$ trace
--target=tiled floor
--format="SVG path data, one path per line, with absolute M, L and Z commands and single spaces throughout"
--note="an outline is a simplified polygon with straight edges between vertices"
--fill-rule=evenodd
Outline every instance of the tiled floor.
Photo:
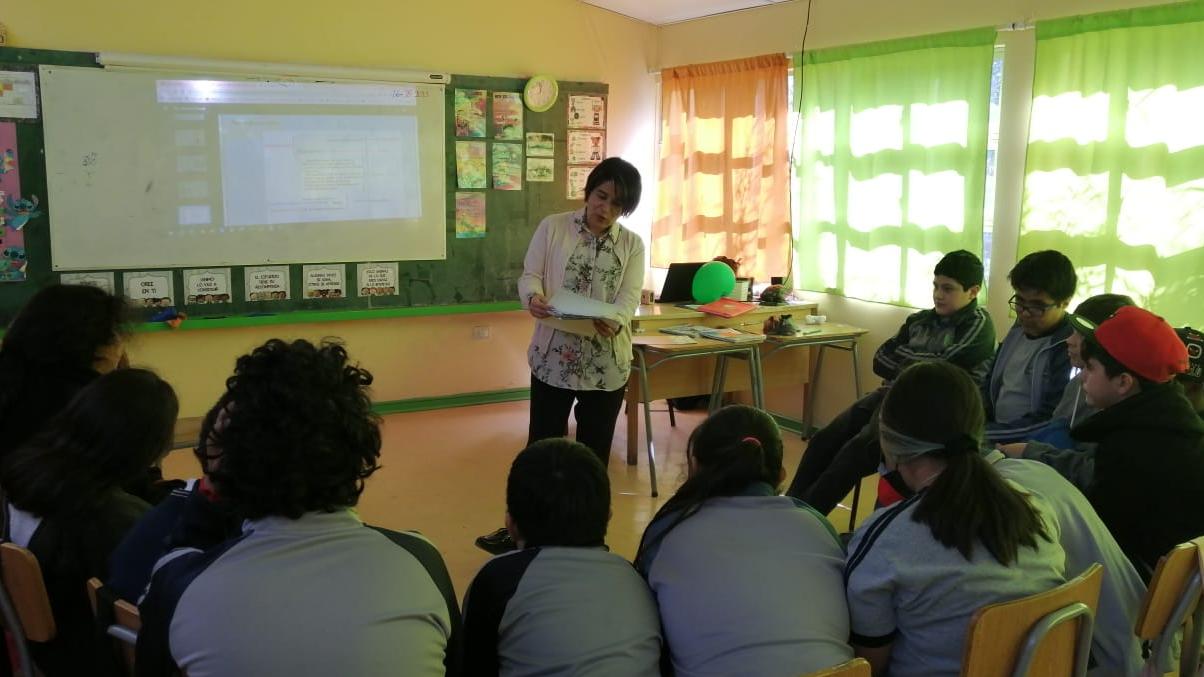
M 473 546 L 473 538 L 503 525 L 505 479 L 512 459 L 526 441 L 527 401 L 387 416 L 383 432 L 382 469 L 369 479 L 358 510 L 367 522 L 394 529 L 416 529 L 432 540 L 442 551 L 459 595 L 489 555 Z M 607 541 L 613 551 L 631 559 L 646 525 L 658 507 L 684 479 L 684 453 L 687 436 L 703 416 L 696 412 L 677 412 L 677 428 L 670 428 L 666 412 L 653 413 L 661 497 L 651 498 L 643 445 L 638 466 L 627 466 L 624 459 L 625 419 L 620 417 L 609 468 L 613 513 Z M 195 477 L 198 468 L 188 452 L 173 452 L 163 467 L 168 477 Z M 795 434 L 785 433 L 785 465 L 790 478 L 806 445 Z M 875 482 L 865 481 L 859 519 L 870 513 Z M 830 517 L 839 530 L 847 529 L 848 510 L 839 506 Z

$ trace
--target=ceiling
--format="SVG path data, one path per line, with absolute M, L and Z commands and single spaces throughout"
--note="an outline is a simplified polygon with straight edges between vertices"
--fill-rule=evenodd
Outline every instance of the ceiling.
M 582 0 L 586 3 L 655 25 L 665 25 L 740 10 L 766 6 L 789 0 Z

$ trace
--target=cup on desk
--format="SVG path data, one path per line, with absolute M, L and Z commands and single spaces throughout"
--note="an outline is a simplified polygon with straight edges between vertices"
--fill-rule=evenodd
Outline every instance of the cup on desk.
M 653 304 L 655 297 L 654 291 L 649 289 L 645 289 L 641 291 L 641 298 L 640 303 L 643 305 L 648 305 Z
M 805 324 L 812 325 L 816 325 L 825 323 L 827 321 L 827 317 L 824 315 L 805 315 L 804 320 Z

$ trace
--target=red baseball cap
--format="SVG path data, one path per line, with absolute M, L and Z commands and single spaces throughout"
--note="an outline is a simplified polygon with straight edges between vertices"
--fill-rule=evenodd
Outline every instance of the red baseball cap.
M 1169 381 L 1177 374 L 1188 371 L 1188 355 L 1187 348 L 1174 329 L 1162 318 L 1147 310 L 1134 306 L 1126 306 L 1119 309 L 1109 318 L 1098 325 L 1078 315 L 1071 317 L 1072 326 L 1087 338 L 1095 342 L 1129 371 L 1150 381 L 1161 383 Z

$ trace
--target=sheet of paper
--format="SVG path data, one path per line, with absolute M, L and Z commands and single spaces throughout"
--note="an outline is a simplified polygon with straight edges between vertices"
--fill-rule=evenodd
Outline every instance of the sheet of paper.
M 528 157 L 554 157 L 554 149 L 555 135 L 552 133 L 536 132 L 526 133 L 526 153 Z
M 168 270 L 123 273 L 122 278 L 126 296 L 134 307 L 160 308 L 174 306 L 174 283 L 172 271 Z
M 566 198 L 572 200 L 579 200 L 584 199 L 584 190 L 589 175 L 593 168 L 592 166 L 569 166 L 567 169 L 566 184 Z
M 568 131 L 567 142 L 567 148 L 568 164 L 599 163 L 605 158 L 605 131 Z
M 230 282 L 231 278 L 229 267 L 216 269 L 197 269 L 185 270 L 183 274 L 185 286 L 185 304 L 211 304 L 230 303 L 232 299 Z
M 26 198 L 22 195 L 19 174 L 19 163 L 15 122 L 0 122 L 0 253 L 0 282 L 21 282 L 27 279 L 28 272 L 24 230 L 26 224 L 42 215 L 37 196 Z
M 492 166 L 493 188 L 500 190 L 522 190 L 523 178 L 523 144 L 511 143 L 494 143 L 492 147 Z
M 570 95 L 568 106 L 568 125 L 569 129 L 592 128 L 605 128 L 605 99 L 600 96 L 578 95 Z
M 360 297 L 392 296 L 398 295 L 398 278 L 399 264 L 395 262 L 386 262 L 384 263 L 361 263 L 357 265 L 357 285 Z
M 304 265 L 303 270 L 304 294 L 307 299 L 341 298 L 346 296 L 345 289 L 345 271 L 343 265 Z
M 485 90 L 478 90 L 456 89 L 454 93 L 454 106 L 456 137 L 482 138 L 486 137 L 486 107 L 489 93 Z
M 493 92 L 493 101 L 494 138 L 500 140 L 513 140 L 517 141 L 523 139 L 523 106 L 521 96 L 518 92 Z
M 96 287 L 112 294 L 116 293 L 115 282 L 115 276 L 114 272 L 108 271 L 87 271 L 89 272 L 67 273 L 60 274 L 60 283 L 66 285 L 79 285 Z
M 486 234 L 486 194 L 482 192 L 456 192 L 456 235 L 457 239 L 476 238 L 483 238 Z
M 527 160 L 526 174 L 528 182 L 554 182 L 554 160 L 551 158 L 533 158 L 529 157 Z
M 483 189 L 487 187 L 486 153 L 486 143 L 478 141 L 456 141 L 456 156 L 457 186 L 461 189 Z
M 244 268 L 244 278 L 245 300 L 249 302 L 278 301 L 291 299 L 291 287 L 289 270 L 288 266 L 257 266 Z
M 595 299 L 564 289 L 560 289 L 555 292 L 549 302 L 553 310 L 553 315 L 563 319 L 601 319 L 616 327 L 621 323 L 622 314 L 616 305 Z
M 36 119 L 38 115 L 38 102 L 36 80 L 34 72 L 14 71 L 0 71 L 0 118 L 25 119 Z

